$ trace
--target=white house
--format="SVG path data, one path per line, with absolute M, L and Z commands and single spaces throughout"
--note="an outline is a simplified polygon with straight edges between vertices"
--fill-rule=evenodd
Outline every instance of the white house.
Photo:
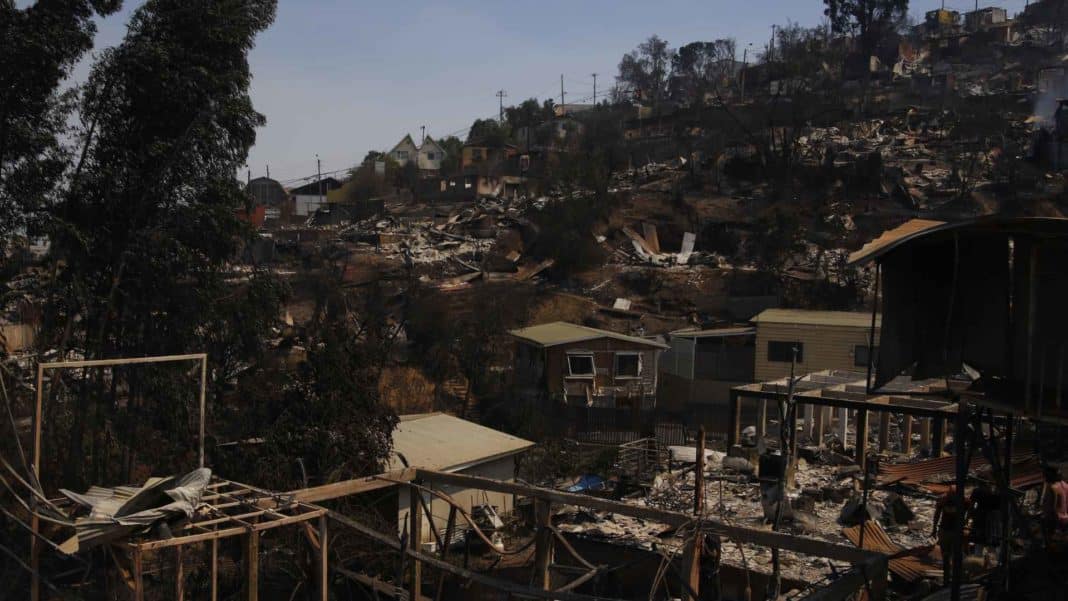
M 417 147 L 410 135 L 406 136 L 387 153 L 401 168 L 413 161 L 421 171 L 431 171 L 435 172 L 440 170 L 442 161 L 447 155 L 440 144 L 427 135 L 422 144 Z
M 296 188 L 289 189 L 289 193 L 294 202 L 294 214 L 298 216 L 306 216 L 312 214 L 319 208 L 326 203 L 328 192 L 342 187 L 342 183 L 333 177 L 326 177 L 319 181 L 314 181 Z

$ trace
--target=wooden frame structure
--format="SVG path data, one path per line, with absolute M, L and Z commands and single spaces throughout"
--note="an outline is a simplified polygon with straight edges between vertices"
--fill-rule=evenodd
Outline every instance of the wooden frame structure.
M 40 487 L 40 466 L 42 451 L 43 401 L 44 372 L 48 371 L 66 369 L 116 367 L 120 366 L 195 361 L 200 361 L 199 420 L 199 467 L 205 466 L 206 408 L 207 353 L 192 354 L 94 360 L 80 360 L 43 363 L 38 363 L 36 375 L 36 387 L 35 410 L 33 426 L 33 477 Z M 40 529 L 40 520 L 36 513 L 31 513 L 32 534 L 30 539 L 31 571 L 31 601 L 40 601 L 40 587 L 39 564 L 40 550 L 38 538 Z
M 853 547 L 795 535 L 731 525 L 699 516 L 492 479 L 415 468 L 412 481 L 388 478 L 389 482 L 409 489 L 412 510 L 409 514 L 407 545 L 395 535 L 379 532 L 335 512 L 328 513 L 329 518 L 401 554 L 410 567 L 405 574 L 407 590 L 363 574 L 358 574 L 339 566 L 332 568 L 338 573 L 366 585 L 373 583 L 376 591 L 392 592 L 410 599 L 429 599 L 422 594 L 422 567 L 427 566 L 440 571 L 436 596 L 440 600 L 444 576 L 451 575 L 525 598 L 567 601 L 613 601 L 609 599 L 573 592 L 578 586 L 595 577 L 608 566 L 595 566 L 580 558 L 551 523 L 552 505 L 570 505 L 610 512 L 660 523 L 694 532 L 684 545 L 682 578 L 689 599 L 698 599 L 700 583 L 701 534 L 716 534 L 726 539 L 776 548 L 848 563 L 854 567 L 828 586 L 813 592 L 808 598 L 823 601 L 845 600 L 864 587 L 871 601 L 882 601 L 886 595 L 888 561 L 885 555 Z M 424 518 L 418 507 L 425 504 L 422 499 L 423 484 L 483 490 L 527 497 L 534 500 L 536 521 L 533 585 L 526 586 L 472 571 L 447 562 L 444 548 L 437 556 L 423 551 L 414 541 L 420 541 Z M 553 589 L 549 570 L 556 567 L 553 560 L 557 542 L 589 570 L 565 585 Z M 449 531 L 457 521 L 455 505 L 449 517 Z
M 906 445 L 910 444 L 913 418 L 920 420 L 922 438 L 930 439 L 933 428 L 932 453 L 938 456 L 945 449 L 946 421 L 956 416 L 958 404 L 945 400 L 948 391 L 945 380 L 908 381 L 893 389 L 874 394 L 867 393 L 867 376 L 861 372 L 837 370 L 823 370 L 794 379 L 794 402 L 802 407 L 809 406 L 817 413 L 814 426 L 817 438 L 822 439 L 823 429 L 827 424 L 826 408 L 836 408 L 843 412 L 856 411 L 856 461 L 862 465 L 867 452 L 868 412 L 874 412 L 880 415 L 880 444 L 883 450 L 888 449 L 888 434 L 891 414 L 906 415 Z M 785 402 L 789 394 L 789 378 L 769 382 L 743 385 L 731 389 L 727 438 L 729 448 L 739 442 L 741 430 L 741 404 L 743 399 L 757 399 L 762 403 L 757 420 L 757 436 L 766 434 L 767 401 Z M 791 413 L 792 422 L 786 426 L 796 429 L 798 411 Z M 812 430 L 813 424 L 806 423 L 806 430 Z M 796 458 L 796 447 L 789 454 Z
M 321 600 L 326 601 L 328 588 L 328 531 L 326 509 L 298 501 L 293 495 L 274 493 L 236 482 L 213 477 L 201 499 L 205 505 L 194 518 L 172 529 L 173 537 L 129 539 L 112 545 L 130 554 L 132 568 L 130 571 L 135 601 L 143 601 L 145 590 L 143 575 L 146 556 L 152 553 L 162 553 L 170 549 L 174 549 L 175 565 L 174 599 L 182 600 L 185 595 L 185 575 L 183 567 L 183 550 L 191 545 L 210 544 L 211 585 L 211 601 L 218 600 L 218 553 L 220 540 L 235 537 L 246 537 L 247 565 L 247 600 L 254 601 L 258 599 L 260 537 L 263 532 L 288 526 L 303 526 L 305 535 L 317 555 L 319 572 L 318 585 Z

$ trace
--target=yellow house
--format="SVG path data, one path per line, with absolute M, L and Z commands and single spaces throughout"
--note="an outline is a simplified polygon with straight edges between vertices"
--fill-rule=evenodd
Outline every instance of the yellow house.
M 758 383 L 789 377 L 795 347 L 797 358 L 795 376 L 830 369 L 861 371 L 867 368 L 872 313 L 783 309 L 767 309 L 752 319 L 756 326 L 756 352 L 754 378 Z M 878 351 L 878 330 L 879 320 L 877 315 L 876 324 L 876 354 Z

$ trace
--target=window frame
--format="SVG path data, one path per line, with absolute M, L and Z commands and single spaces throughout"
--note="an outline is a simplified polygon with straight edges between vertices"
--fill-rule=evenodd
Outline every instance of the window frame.
M 854 367 L 868 367 L 869 361 L 873 359 L 877 361 L 879 350 L 879 345 L 874 345 L 874 355 L 871 354 L 871 347 L 867 344 L 855 344 L 852 351 L 854 363 Z M 859 361 L 860 353 L 860 349 L 864 349 L 865 358 L 863 362 Z
M 642 353 L 639 351 L 618 351 L 614 353 L 613 362 L 613 374 L 615 379 L 632 380 L 641 379 L 643 371 Z M 630 357 L 632 356 L 637 358 L 637 370 L 635 375 L 625 375 L 620 373 L 619 364 L 620 357 Z
M 566 359 L 568 378 L 585 379 L 593 379 L 596 374 L 596 365 L 593 352 L 568 352 L 566 355 Z M 590 372 L 577 374 L 573 372 L 571 361 L 572 357 L 577 358 L 588 358 L 590 362 Z
M 790 363 L 792 360 L 792 349 L 795 345 L 798 348 L 797 363 L 802 365 L 804 354 L 804 343 L 801 341 L 768 340 L 766 352 L 766 361 L 774 363 Z M 785 360 L 773 358 L 773 356 L 778 356 L 777 353 L 773 353 L 772 345 L 787 345 L 786 350 L 787 357 Z

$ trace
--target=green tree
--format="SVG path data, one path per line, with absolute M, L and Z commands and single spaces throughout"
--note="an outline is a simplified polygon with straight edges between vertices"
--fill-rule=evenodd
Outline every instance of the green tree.
M 617 84 L 634 92 L 644 104 L 656 106 L 666 97 L 673 52 L 669 47 L 667 41 L 653 35 L 631 52 L 624 55 L 618 66 Z
M 456 172 L 459 167 L 463 146 L 463 142 L 455 136 L 449 136 L 437 141 L 444 151 L 445 156 L 441 163 L 441 172 L 446 175 L 450 175 Z
M 264 118 L 253 109 L 248 93 L 251 76 L 246 58 L 256 35 L 272 22 L 276 10 L 274 0 L 150 0 L 134 12 L 122 44 L 104 52 L 92 70 L 79 106 L 85 127 L 77 134 L 84 151 L 70 177 L 69 192 L 48 210 L 46 224 L 58 273 L 50 290 L 42 341 L 62 354 L 74 347 L 88 358 L 182 353 L 194 349 L 241 348 L 241 357 L 212 357 L 213 387 L 220 395 L 235 363 L 254 362 L 269 330 L 263 326 L 277 317 L 281 289 L 270 282 L 268 272 L 254 271 L 243 291 L 232 282 L 227 266 L 251 232 L 233 214 L 246 198 L 234 175 L 243 164 Z M 145 446 L 147 423 L 166 425 L 195 412 L 187 402 L 139 402 L 178 387 L 159 376 L 148 379 L 124 377 L 131 401 L 123 408 L 111 404 L 117 429 L 116 439 L 135 456 L 124 461 L 127 479 L 131 466 L 152 457 L 168 470 L 181 469 L 182 456 L 164 456 L 157 446 Z M 75 488 L 84 483 L 75 469 L 88 444 L 96 444 L 96 429 L 87 419 L 92 400 L 87 392 L 77 396 L 70 408 L 70 444 L 67 450 L 64 484 Z M 159 427 L 155 434 L 185 435 Z
M 502 145 L 509 141 L 511 133 L 506 123 L 503 124 L 494 119 L 476 119 L 470 127 L 467 139 L 468 142 L 476 141 L 491 145 Z
M 735 63 L 736 43 L 732 37 L 708 42 L 695 42 L 682 46 L 672 57 L 672 69 L 673 75 L 671 87 L 671 97 L 697 104 L 703 104 L 708 93 L 724 93 L 735 75 Z
M 118 0 L 72 0 L 61 2 L 35 2 L 24 8 L 17 8 L 15 1 L 0 1 L 0 257 L 4 257 L 6 248 L 14 234 L 34 225 L 32 221 L 39 209 L 51 198 L 60 179 L 68 165 L 69 155 L 60 140 L 69 133 L 68 120 L 74 107 L 75 90 L 60 91 L 60 84 L 70 76 L 71 70 L 82 56 L 92 48 L 96 29 L 93 18 L 112 14 L 121 5 Z
M 909 0 L 824 0 L 825 8 L 824 14 L 828 17 L 833 31 L 840 34 L 848 34 L 856 37 L 859 41 L 862 54 L 865 58 L 872 55 L 883 37 L 897 29 L 907 17 Z

